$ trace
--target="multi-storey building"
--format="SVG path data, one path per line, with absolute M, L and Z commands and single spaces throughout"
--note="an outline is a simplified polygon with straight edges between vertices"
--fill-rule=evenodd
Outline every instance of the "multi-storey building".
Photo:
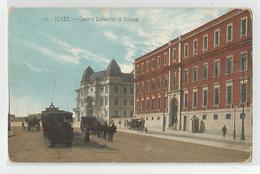
M 133 73 L 122 73 L 120 68 L 116 61 L 113 59 L 108 66 L 106 70 L 95 72 L 93 70 L 89 65 L 83 74 L 82 79 L 80 83 L 80 88 L 76 90 L 77 94 L 76 101 L 76 107 L 74 110 L 76 115 L 77 121 L 83 116 L 95 116 L 102 121 L 113 122 L 114 119 L 121 118 L 128 118 L 133 116 L 134 100 L 133 102 L 134 97 L 133 80 Z
M 185 131 L 196 132 L 221 133 L 221 129 L 225 124 L 230 134 L 235 131 L 238 137 L 243 124 L 246 136 L 251 136 L 252 118 L 252 17 L 250 11 L 247 10 L 235 9 L 222 16 L 199 27 L 140 57 L 135 60 L 135 117 L 143 117 L 146 121 L 146 126 L 151 129 L 158 129 L 171 128 Z

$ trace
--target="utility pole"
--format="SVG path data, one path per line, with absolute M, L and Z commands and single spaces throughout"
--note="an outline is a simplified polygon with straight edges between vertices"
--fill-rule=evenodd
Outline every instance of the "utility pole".
M 233 139 L 236 139 L 236 105 L 233 104 L 234 110 L 234 122 L 233 135 Z
M 246 93 L 245 94 L 246 90 L 246 87 L 243 85 L 245 85 L 244 80 L 244 71 L 245 71 L 243 68 L 243 74 L 242 89 L 242 113 L 241 117 L 242 115 L 242 120 L 241 133 L 240 140 L 245 140 L 244 129 L 244 123 L 245 115 L 244 108 L 245 110 L 245 105 L 246 95 L 245 97 Z

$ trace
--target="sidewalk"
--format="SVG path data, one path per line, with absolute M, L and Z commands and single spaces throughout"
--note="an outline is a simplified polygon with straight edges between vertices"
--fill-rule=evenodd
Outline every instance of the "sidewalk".
M 233 150 L 245 151 L 250 152 L 251 150 L 251 145 L 252 143 L 250 139 L 248 141 L 248 139 L 243 141 L 238 138 L 234 140 L 233 137 L 228 136 L 225 138 L 219 135 L 200 133 L 194 133 L 186 132 L 175 130 L 169 130 L 169 129 L 163 132 L 161 131 L 148 131 L 147 133 L 143 132 L 139 132 L 137 131 L 124 128 L 119 128 L 118 131 L 121 132 L 136 134 L 146 136 L 150 136 L 152 137 L 165 139 L 172 140 L 189 143 L 211 146 Z

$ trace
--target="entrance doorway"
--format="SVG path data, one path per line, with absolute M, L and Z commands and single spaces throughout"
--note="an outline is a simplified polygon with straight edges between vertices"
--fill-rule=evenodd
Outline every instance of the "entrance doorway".
M 175 95 L 174 95 L 173 99 L 171 101 L 171 112 L 170 116 L 171 120 L 170 122 L 170 126 L 175 128 L 176 130 L 177 126 L 177 122 L 178 118 L 177 120 L 178 106 L 178 101 Z
M 194 133 L 198 133 L 199 131 L 199 119 L 195 117 L 195 118 L 192 119 L 192 132 Z

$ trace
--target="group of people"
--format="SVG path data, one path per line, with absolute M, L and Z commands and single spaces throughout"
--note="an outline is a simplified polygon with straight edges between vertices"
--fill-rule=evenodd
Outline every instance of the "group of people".
M 96 123 L 91 122 L 87 123 L 81 123 L 81 132 L 84 133 L 85 133 L 85 141 L 90 141 L 90 135 L 96 135 L 97 137 L 101 137 L 109 141 L 109 142 L 113 142 L 113 138 L 115 131 L 116 133 L 117 128 L 113 122 L 111 125 L 106 124 L 108 123 L 106 122 L 104 122 L 104 124 L 99 123 L 101 122 Z

